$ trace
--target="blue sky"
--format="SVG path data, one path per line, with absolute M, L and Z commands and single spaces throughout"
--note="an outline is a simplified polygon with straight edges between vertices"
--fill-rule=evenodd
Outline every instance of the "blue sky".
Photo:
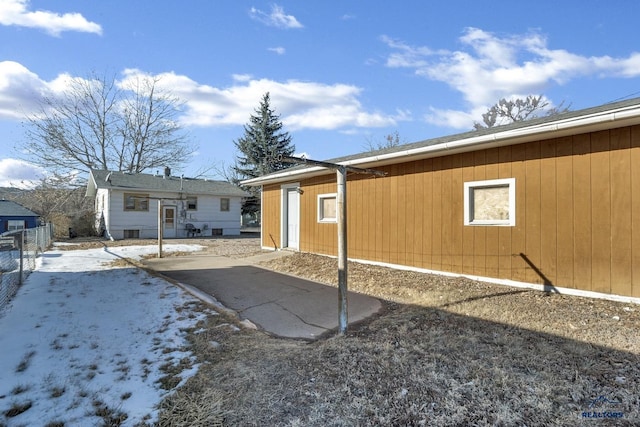
M 640 2 L 633 0 L 605 1 L 579 0 L 496 3 L 458 1 L 434 2 L 412 0 L 398 2 L 309 0 L 268 2 L 195 0 L 180 2 L 167 0 L 89 1 L 0 0 L 0 186 L 29 181 L 42 171 L 20 160 L 21 154 L 12 147 L 24 140 L 23 117 L 36 109 L 38 95 L 60 94 L 68 77 L 84 78 L 93 72 L 116 75 L 119 80 L 140 75 L 160 77 L 160 84 L 186 103 L 181 122 L 198 151 L 179 172 L 192 177 L 206 169 L 232 163 L 236 153 L 233 141 L 243 135 L 243 127 L 267 90 L 271 95 L 272 105 L 293 138 L 297 152 L 320 160 L 364 151 L 368 145 L 384 142 L 384 136 L 397 132 L 402 142 L 413 142 L 470 130 L 486 109 L 502 97 L 543 94 L 553 106 L 565 101 L 575 110 L 640 95 Z

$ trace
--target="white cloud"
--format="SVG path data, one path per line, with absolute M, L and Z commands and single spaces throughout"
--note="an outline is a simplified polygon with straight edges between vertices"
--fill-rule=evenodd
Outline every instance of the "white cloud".
M 287 15 L 282 7 L 274 4 L 270 13 L 264 12 L 254 7 L 250 8 L 249 15 L 251 18 L 264 24 L 270 26 L 283 29 L 290 29 L 303 28 L 303 25 L 292 15 Z
M 435 125 L 457 129 L 471 129 L 472 124 L 475 122 L 480 122 L 482 115 L 488 110 L 484 107 L 480 107 L 472 108 L 470 112 L 450 109 L 438 109 L 430 106 L 429 113 L 425 114 L 424 119 L 427 122 Z
M 35 113 L 38 108 L 38 99 L 45 94 L 48 90 L 46 82 L 40 80 L 38 76 L 17 62 L 9 61 L 2 61 L 0 64 L 0 118 L 6 118 L 14 120 L 18 120 L 23 119 L 25 115 L 29 115 Z
M 283 47 L 271 47 L 273 48 L 268 48 L 268 52 L 269 51 L 273 52 L 279 55 L 283 55 L 286 53 L 286 49 Z
M 235 77 L 235 82 L 233 86 L 221 88 L 200 84 L 186 76 L 169 72 L 153 76 L 160 79 L 159 85 L 185 102 L 185 112 L 182 118 L 183 123 L 188 126 L 218 126 L 246 124 L 250 116 L 259 105 L 260 100 L 266 92 L 270 93 L 272 108 L 290 130 L 305 129 L 336 129 L 346 127 L 379 127 L 393 125 L 399 120 L 407 120 L 409 112 L 401 112 L 391 115 L 380 112 L 369 112 L 364 109 L 358 99 L 362 89 L 356 86 L 344 84 L 329 84 L 291 80 L 281 82 L 268 79 L 255 79 L 249 76 Z M 140 70 L 131 69 L 125 71 L 124 83 L 128 79 L 149 76 Z
M 604 78 L 617 77 L 628 78 L 640 76 L 640 53 L 635 52 L 624 58 L 584 56 L 561 49 L 550 49 L 545 37 L 535 32 L 519 35 L 500 36 L 475 28 L 467 28 L 459 39 L 462 49 L 454 51 L 438 50 L 423 46 L 411 46 L 403 42 L 384 36 L 380 39 L 391 49 L 386 61 L 388 67 L 413 69 L 417 75 L 444 83 L 454 90 L 462 94 L 468 106 L 467 111 L 443 110 L 434 109 L 426 116 L 431 123 L 447 123 L 453 127 L 469 129 L 473 122 L 472 117 L 478 118 L 477 112 L 484 112 L 501 98 L 508 98 L 518 94 L 541 94 L 551 86 L 564 84 L 576 78 L 587 76 Z
M 33 188 L 44 175 L 44 171 L 38 167 L 25 161 L 9 158 L 0 159 L 0 187 Z
M 89 21 L 78 13 L 67 13 L 61 14 L 54 12 L 41 10 L 33 11 L 29 10 L 29 0 L 2 0 L 0 3 L 0 24 L 8 26 L 14 25 L 17 26 L 41 29 L 54 36 L 59 36 L 62 31 L 75 31 L 102 34 L 102 29 L 99 24 Z
M 252 79 L 252 75 L 248 74 L 233 74 L 232 77 L 234 81 L 240 82 L 244 82 L 249 81 Z
M 169 72 L 152 75 L 137 69 L 126 69 L 117 84 L 121 88 L 132 87 L 140 78 L 159 78 L 158 87 L 174 95 L 184 102 L 183 113 L 180 119 L 184 126 L 214 127 L 215 126 L 245 125 L 258 106 L 261 98 L 268 91 L 271 96 L 271 106 L 290 130 L 305 129 L 343 129 L 349 127 L 363 128 L 395 125 L 398 121 L 409 120 L 410 112 L 400 111 L 390 114 L 377 111 L 367 111 L 359 101 L 362 89 L 357 86 L 337 83 L 331 84 L 293 80 L 281 81 L 266 79 L 257 79 L 249 75 L 234 75 L 232 84 L 227 87 L 217 87 L 199 83 L 186 76 Z M 5 61 L 0 63 L 0 119 L 22 120 L 27 116 L 36 114 L 40 107 L 39 100 L 44 96 L 56 97 L 63 93 L 71 80 L 81 78 L 62 73 L 51 81 L 44 81 L 19 63 Z

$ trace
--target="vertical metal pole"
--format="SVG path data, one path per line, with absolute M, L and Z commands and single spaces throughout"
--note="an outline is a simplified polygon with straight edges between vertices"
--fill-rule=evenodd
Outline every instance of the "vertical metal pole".
M 162 258 L 162 250 L 163 230 L 163 219 L 162 204 L 162 200 L 159 199 L 158 202 L 158 258 Z
M 348 304 L 347 293 L 348 289 L 347 282 L 347 212 L 346 175 L 347 171 L 345 167 L 341 166 L 337 168 L 337 191 L 336 206 L 338 238 L 338 276 L 339 334 L 342 335 L 346 333 L 348 322 Z

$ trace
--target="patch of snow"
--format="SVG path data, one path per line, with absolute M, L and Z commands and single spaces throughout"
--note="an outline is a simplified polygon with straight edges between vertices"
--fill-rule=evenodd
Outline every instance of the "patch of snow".
M 196 300 L 182 289 L 133 267 L 112 267 L 109 263 L 120 258 L 138 258 L 158 250 L 153 246 L 132 246 L 94 249 L 46 252 L 39 260 L 37 269 L 31 273 L 12 301 L 0 313 L 0 421 L 0 425 L 44 425 L 51 422 L 62 422 L 66 425 L 98 425 L 102 420 L 94 415 L 96 401 L 125 413 L 129 416 L 122 426 L 136 425 L 150 415 L 150 423 L 157 419 L 157 406 L 169 391 L 162 389 L 158 381 L 164 374 L 159 368 L 171 358 L 177 363 L 180 359 L 193 356 L 183 350 L 186 343 L 184 329 L 193 327 L 205 314 L 184 315 Z M 33 403 L 28 410 L 14 417 L 6 417 L 5 412 L 15 404 Z M 201 247 L 196 245 L 165 245 L 165 251 L 198 251 Z M 198 370 L 195 365 L 180 374 L 183 383 Z M 175 308 L 184 308 L 180 314 Z

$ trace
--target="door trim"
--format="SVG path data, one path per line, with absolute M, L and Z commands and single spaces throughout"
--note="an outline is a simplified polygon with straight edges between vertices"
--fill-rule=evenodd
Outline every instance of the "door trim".
M 298 183 L 289 183 L 281 185 L 281 222 L 280 226 L 281 230 L 280 247 L 295 250 L 299 250 L 300 244 L 300 198 L 298 193 L 298 211 L 297 225 L 298 237 L 297 247 L 290 247 L 288 240 L 288 218 L 289 214 L 288 207 L 288 195 L 290 191 L 296 191 L 301 185 Z
M 163 205 L 162 208 L 163 209 L 162 216 L 163 237 L 168 238 L 177 238 L 177 207 L 174 205 Z M 173 228 L 166 228 L 166 222 L 167 216 L 166 214 L 168 210 L 173 210 Z

